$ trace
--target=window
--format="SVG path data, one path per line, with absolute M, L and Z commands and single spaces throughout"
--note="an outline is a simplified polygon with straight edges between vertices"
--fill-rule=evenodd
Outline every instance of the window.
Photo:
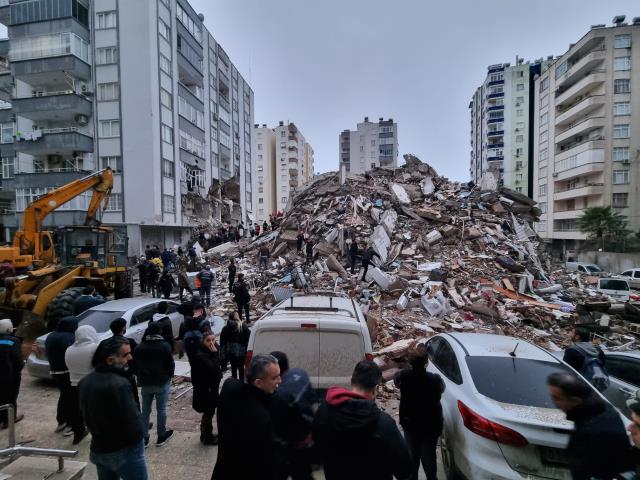
M 614 82 L 614 93 L 619 94 L 626 93 L 630 93 L 630 79 L 615 79 Z
M 504 79 L 504 76 L 503 72 L 496 72 L 498 73 L 494 73 L 490 74 L 489 79 L 490 82 L 500 81 Z
M 459 385 L 462 384 L 462 378 L 458 362 L 455 353 L 447 341 L 439 336 L 427 342 L 427 352 L 432 363 L 439 370 L 450 380 Z
M 628 206 L 628 193 L 613 193 L 612 198 L 612 206 L 615 208 L 624 208 Z
M 102 29 L 117 28 L 117 15 L 115 11 L 111 11 L 109 12 L 103 12 L 97 13 L 96 18 L 96 22 L 95 29 Z
M 621 125 L 614 125 L 613 132 L 613 138 L 617 139 L 624 138 L 629 138 L 630 136 L 630 128 L 629 124 L 625 124 Z
M 15 174 L 16 159 L 15 156 L 10 156 L 6 157 L 1 157 L 1 165 L 2 169 L 1 172 L 2 176 L 1 178 L 5 179 L 14 178 Z
M 539 193 L 538 191 L 539 196 L 543 196 L 546 195 L 547 191 L 547 185 L 545 184 L 541 184 L 543 185 L 539 185 Z
M 522 156 L 524 151 L 523 148 L 516 148 L 516 157 Z
M 54 34 L 35 36 L 28 36 L 11 40 L 11 61 L 26 60 L 47 57 L 68 55 L 71 54 L 82 60 L 86 63 L 90 63 L 89 44 L 77 35 L 73 33 L 66 32 Z
M 163 195 L 163 212 L 172 214 L 175 213 L 175 198 L 171 195 L 165 195 L 167 194 Z
M 286 203 L 288 201 L 288 197 L 281 197 L 281 201 L 282 203 Z
M 630 109 L 631 109 L 629 100 L 624 102 L 614 102 L 613 108 L 613 112 L 615 116 L 622 115 L 630 115 L 631 113 Z
M 516 192 L 521 193 L 523 192 L 523 188 L 520 186 L 516 186 L 515 189 Z
M 187 102 L 185 98 L 179 96 L 179 114 L 197 126 L 201 129 L 204 129 L 204 113 L 192 105 Z
M 119 99 L 119 86 L 117 82 L 113 82 L 111 83 L 106 83 L 98 84 L 98 101 L 114 101 Z
M 618 57 L 614 58 L 614 70 L 617 71 L 626 71 L 631 69 L 631 58 L 627 56 L 628 57 Z
M 77 0 L 33 0 L 10 5 L 10 13 L 11 25 L 44 21 L 73 17 L 84 26 L 89 26 L 89 18 L 88 9 Z M 5 2 L 6 6 L 10 2 Z
M 540 108 L 543 108 L 548 106 L 549 102 L 549 95 L 544 95 L 546 96 L 541 97 L 540 104 Z
M 488 118 L 491 119 L 501 119 L 505 116 L 504 115 L 503 111 L 492 111 L 488 112 Z M 375 140 L 372 140 L 372 145 L 375 145 Z
M 523 96 L 520 96 L 516 97 L 516 102 L 517 104 L 521 104 L 524 103 L 524 98 Z
M 540 93 L 544 92 L 545 91 L 549 88 L 549 85 L 550 81 L 548 76 L 541 80 L 539 89 Z
M 220 144 L 221 144 L 230 149 L 231 149 L 231 140 L 229 136 L 229 135 L 222 131 L 219 131 L 219 136 Z
M 171 62 L 168 58 L 161 54 L 159 56 L 159 61 L 160 69 L 166 73 L 170 75 L 171 75 Z
M 223 108 L 219 108 L 219 110 L 218 114 L 220 119 L 224 121 L 227 125 L 230 125 L 231 123 L 230 117 L 230 113 L 226 110 Z
M 633 360 L 624 357 L 618 356 L 607 355 L 606 359 L 607 367 L 607 373 L 613 377 L 623 380 L 624 382 L 634 386 L 640 386 L 640 373 L 637 367 L 637 363 Z
M 117 211 L 122 211 L 122 203 L 123 198 L 122 193 L 112 193 L 110 196 L 106 211 L 110 212 Z
M 262 197 L 258 199 L 258 203 L 261 204 L 265 203 L 264 202 L 264 200 Z
M 548 131 L 544 131 L 546 132 L 542 132 L 539 137 L 539 143 L 542 144 L 548 141 Z
M 524 110 L 522 109 L 517 109 L 516 112 L 516 116 L 519 117 L 523 117 L 524 113 Z
M 179 3 L 177 6 L 177 18 L 183 25 L 199 43 L 202 43 L 202 30 L 198 23 L 191 18 L 188 13 L 184 10 Z
M 166 159 L 163 158 L 162 164 L 162 168 L 163 176 L 167 178 L 174 178 L 174 162 L 170 160 Z
M 622 35 L 616 35 L 614 38 L 614 48 L 630 48 L 631 46 L 631 35 L 629 34 L 626 34 Z
M 0 143 L 5 144 L 14 142 L 14 122 L 7 122 L 5 123 L 0 123 Z
M 104 120 L 99 122 L 100 124 L 100 137 L 105 138 L 116 137 L 120 136 L 120 120 Z
M 166 89 L 160 88 L 160 94 L 161 104 L 167 108 L 172 109 L 173 102 L 172 95 L 173 94 L 169 93 Z
M 516 90 L 519 91 L 523 91 L 524 89 L 524 84 L 522 83 L 518 83 L 516 86 Z
M 628 184 L 629 182 L 629 171 L 627 170 L 613 170 L 612 181 L 614 185 Z
M 537 205 L 540 208 L 541 214 L 546 214 L 547 212 L 548 204 L 546 203 L 541 203 Z
M 162 19 L 158 19 L 158 30 L 160 35 L 168 41 L 170 40 L 170 37 L 171 33 L 170 28 Z
M 613 150 L 613 161 L 629 161 L 629 147 L 614 147 Z
M 180 148 L 189 152 L 201 158 L 204 158 L 204 153 L 205 149 L 204 142 L 181 130 L 179 131 L 180 139 Z
M 118 47 L 105 47 L 101 48 L 96 48 L 96 58 L 95 60 L 97 65 L 113 64 L 118 62 Z
M 548 124 L 548 113 L 546 112 L 540 116 L 540 126 L 543 126 Z
M 543 167 L 539 167 L 538 178 L 546 178 L 547 176 L 547 167 L 545 166 Z
M 524 136 L 522 135 L 517 135 L 516 138 L 516 142 L 519 143 L 523 143 L 524 139 Z
M 161 137 L 163 141 L 169 144 L 173 144 L 173 128 L 170 127 L 162 123 L 161 128 Z
M 517 183 L 521 182 L 523 178 L 523 174 L 516 174 L 515 177 L 515 179 Z
M 113 173 L 121 173 L 122 169 L 122 160 L 120 156 L 101 156 L 101 162 L 102 168 L 110 167 Z

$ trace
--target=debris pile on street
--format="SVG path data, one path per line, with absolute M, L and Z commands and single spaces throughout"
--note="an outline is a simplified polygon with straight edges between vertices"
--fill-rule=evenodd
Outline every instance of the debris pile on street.
M 600 335 L 609 347 L 633 345 L 640 334 L 640 309 L 631 303 L 615 305 L 595 291 L 593 278 L 551 270 L 551 262 L 531 224 L 541 213 L 532 199 L 506 188 L 484 190 L 478 184 L 450 182 L 413 155 L 405 155 L 406 165 L 396 169 L 377 168 L 364 175 L 326 173 L 297 192 L 278 228 L 250 240 L 222 244 L 202 254 L 224 276 L 227 259 L 235 256 L 239 271 L 246 274 L 252 293 L 252 310 L 257 318 L 298 289 L 343 292 L 358 300 L 366 315 L 375 351 L 386 371 L 397 367 L 396 361 L 405 357 L 415 342 L 442 331 L 499 333 L 526 339 L 552 351 L 567 345 L 570 329 L 576 324 L 584 325 Z M 359 255 L 370 245 L 376 253 L 364 281 L 360 281 L 363 269 L 350 274 L 348 255 L 352 241 L 357 243 Z M 296 252 L 300 231 L 313 246 L 313 259 L 308 262 L 303 253 Z M 267 271 L 259 271 L 259 257 L 267 247 L 269 254 Z M 233 306 L 229 295 L 224 308 Z

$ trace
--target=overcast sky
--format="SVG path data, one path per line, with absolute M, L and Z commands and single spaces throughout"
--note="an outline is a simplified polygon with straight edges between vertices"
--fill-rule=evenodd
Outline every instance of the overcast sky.
M 255 95 L 255 123 L 274 125 L 280 120 L 294 121 L 315 151 L 315 170 L 321 172 L 338 169 L 338 133 L 344 129 L 352 129 L 366 116 L 373 120 L 391 117 L 398 122 L 400 154 L 413 153 L 436 168 L 439 173 L 454 179 L 467 180 L 469 167 L 469 104 L 472 94 L 485 78 L 487 65 L 506 62 L 514 64 L 516 55 L 528 60 L 564 53 L 570 44 L 584 35 L 592 24 L 605 23 L 609 26 L 614 15 L 640 16 L 640 2 L 636 0 L 536 0 L 525 2 L 505 0 L 190 0 L 194 8 L 205 15 L 205 24 L 253 88 Z

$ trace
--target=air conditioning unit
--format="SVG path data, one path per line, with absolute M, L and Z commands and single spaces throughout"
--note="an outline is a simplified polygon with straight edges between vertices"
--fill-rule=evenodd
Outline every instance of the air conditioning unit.
M 89 120 L 87 116 L 83 114 L 76 114 L 74 118 L 75 122 L 79 124 L 80 125 L 87 125 Z
M 212 117 L 214 121 L 217 121 L 218 119 L 218 115 L 215 113 L 213 113 Z
M 552 175 L 553 179 L 554 178 L 558 177 L 558 173 L 557 172 L 553 172 Z
M 82 83 L 80 89 L 81 93 L 85 95 L 92 95 L 94 92 L 92 86 L 88 84 Z

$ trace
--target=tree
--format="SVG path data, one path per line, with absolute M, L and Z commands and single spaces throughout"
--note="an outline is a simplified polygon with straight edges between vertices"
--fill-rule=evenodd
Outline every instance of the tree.
M 602 247 L 604 250 L 604 242 L 606 237 L 618 237 L 616 238 L 626 237 L 628 233 L 624 216 L 614 210 L 609 206 L 604 207 L 593 207 L 587 208 L 581 216 L 577 218 L 577 223 L 581 231 L 591 237 L 602 241 Z

